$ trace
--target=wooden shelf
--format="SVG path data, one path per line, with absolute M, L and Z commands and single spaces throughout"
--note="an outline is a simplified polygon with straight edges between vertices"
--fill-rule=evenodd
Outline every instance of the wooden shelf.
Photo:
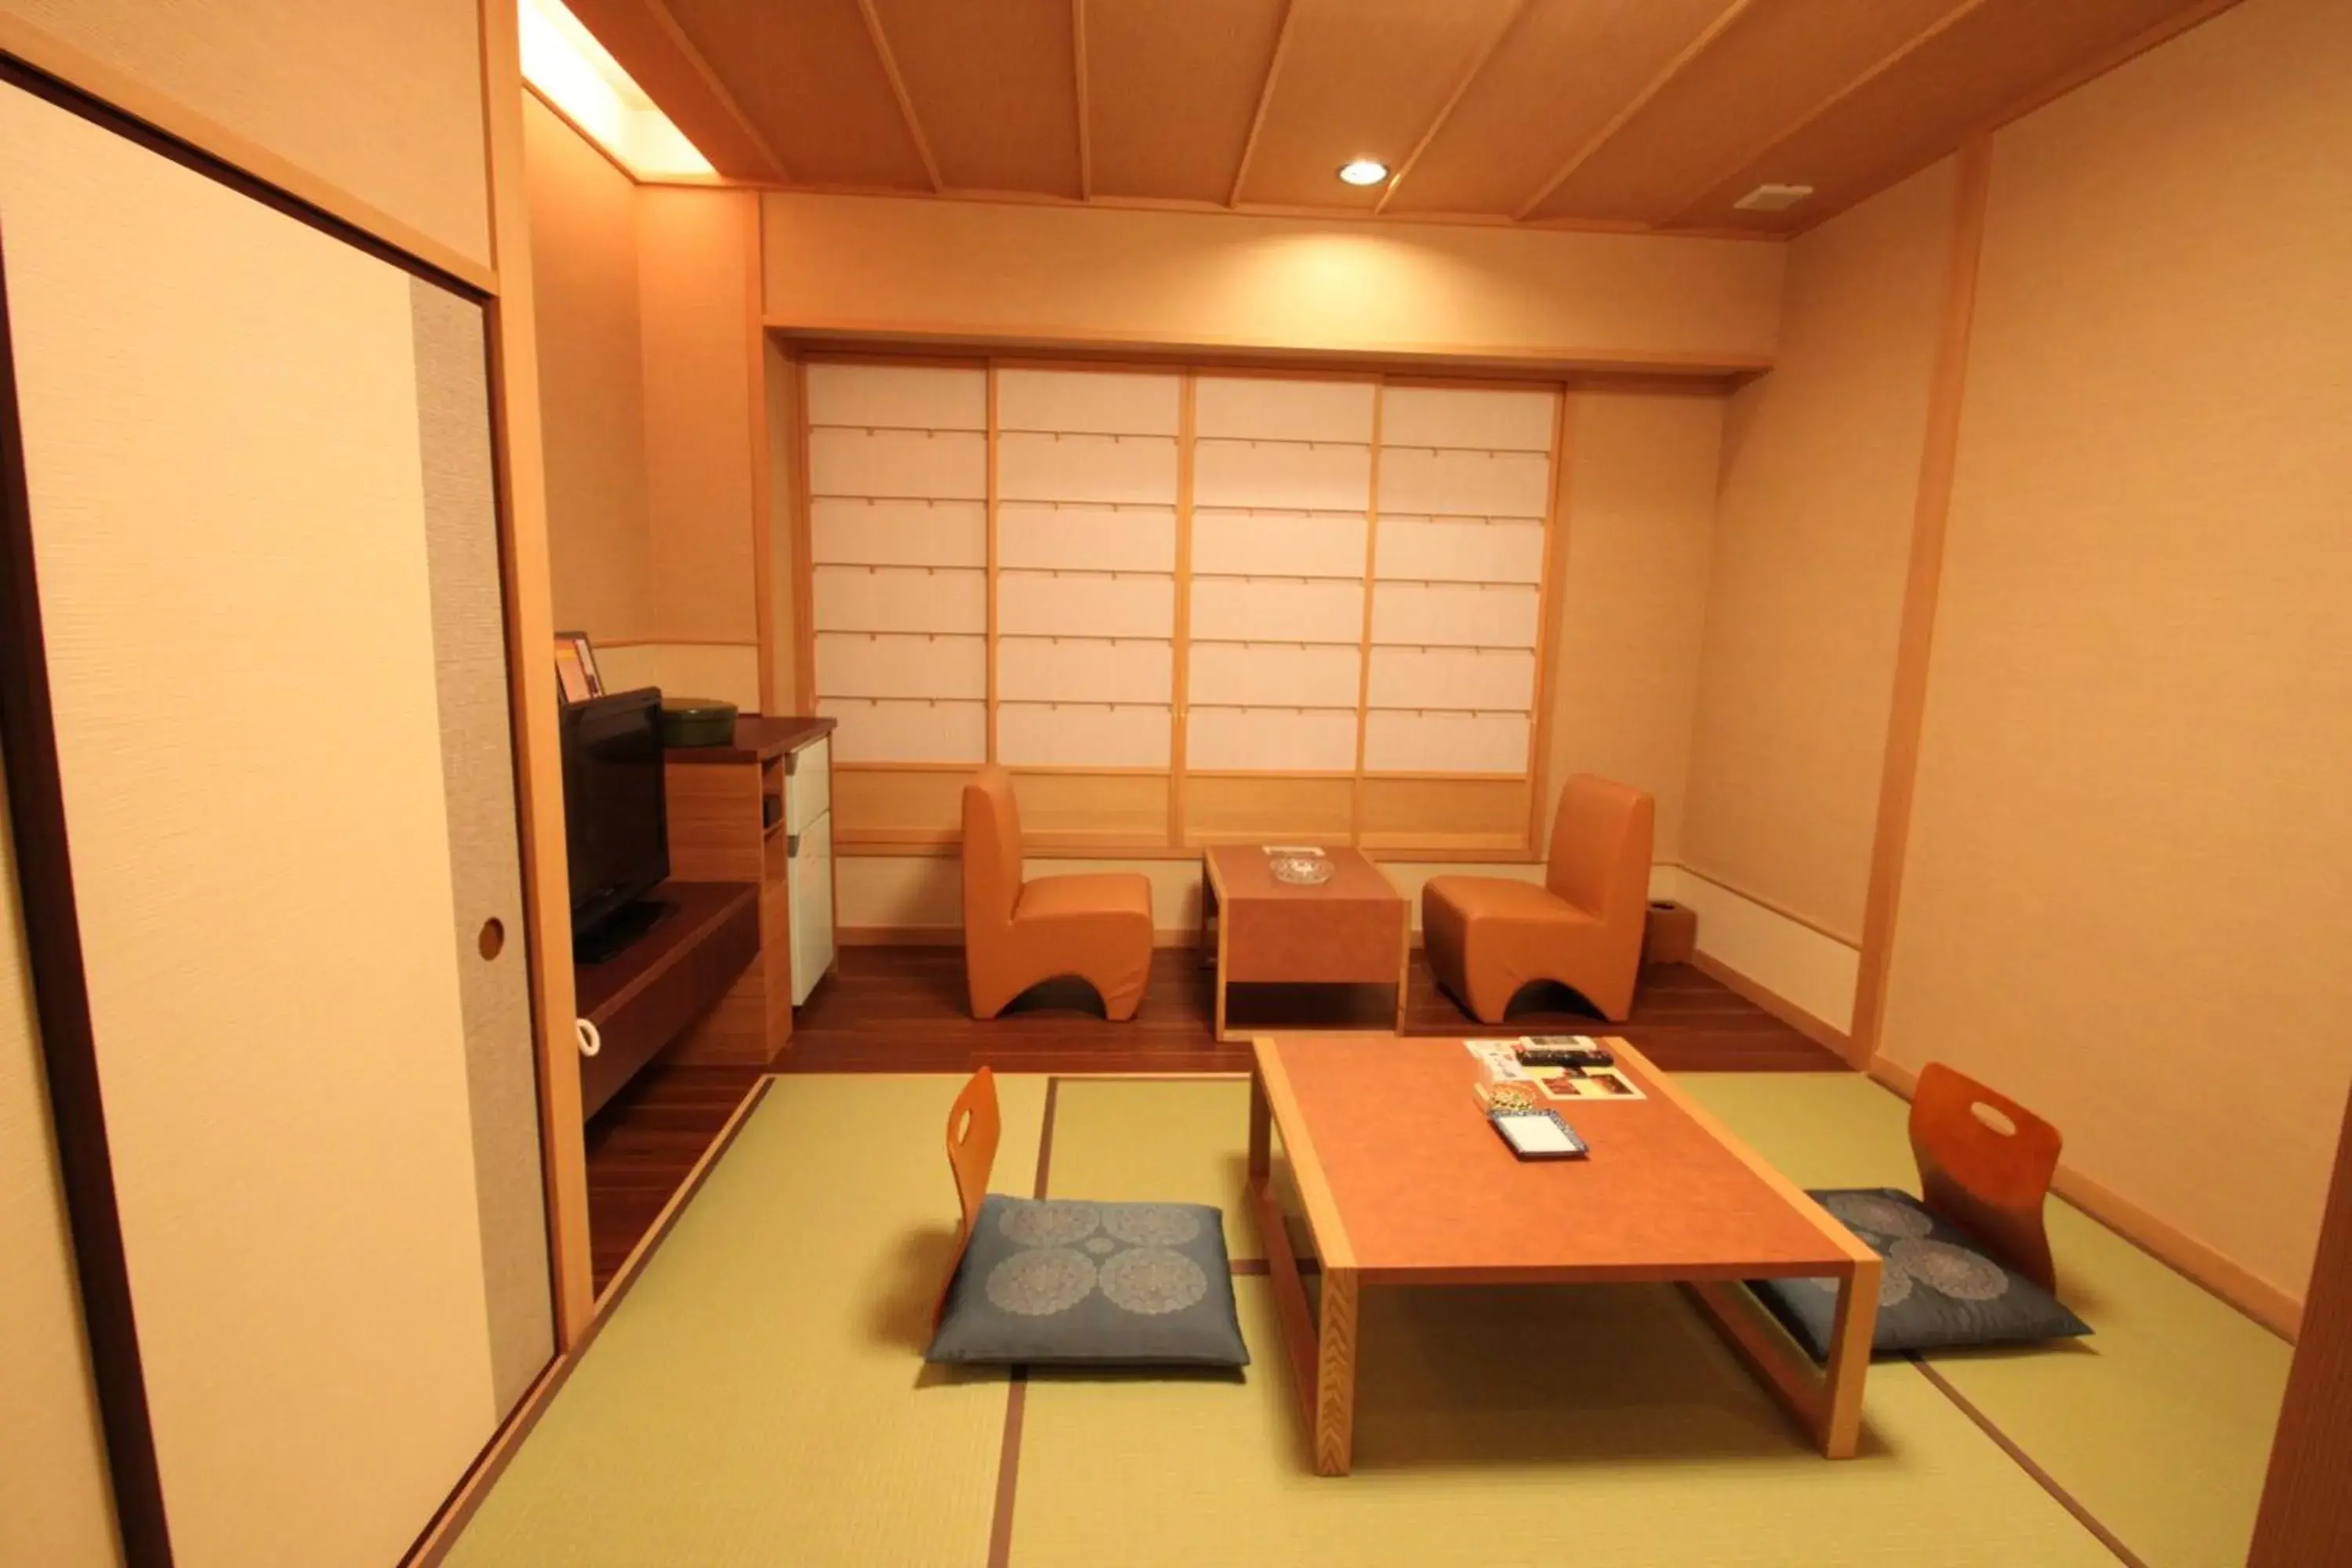
M 759 952 L 758 888 L 749 883 L 664 882 L 652 896 L 674 910 L 637 941 L 601 963 L 581 964 L 576 969 L 579 1016 L 595 1025 L 603 1048 L 581 1062 L 582 1114 L 592 1117 L 636 1072 L 720 1000 Z

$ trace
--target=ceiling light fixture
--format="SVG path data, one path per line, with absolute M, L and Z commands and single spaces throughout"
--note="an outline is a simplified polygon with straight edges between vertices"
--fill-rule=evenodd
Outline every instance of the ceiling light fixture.
M 716 171 L 582 23 L 558 0 L 518 0 L 521 71 L 531 87 L 573 125 L 640 179 L 710 177 Z
M 1339 179 L 1350 185 L 1363 187 L 1377 185 L 1388 179 L 1390 173 L 1388 166 L 1379 161 L 1368 159 L 1357 159 L 1342 165 L 1337 172 Z

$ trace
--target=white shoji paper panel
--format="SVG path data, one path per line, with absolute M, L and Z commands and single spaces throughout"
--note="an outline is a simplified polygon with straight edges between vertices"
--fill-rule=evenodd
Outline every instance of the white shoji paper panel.
M 1360 668 L 1360 649 L 1351 647 L 1264 643 L 1195 643 L 1190 647 L 1189 700 L 1195 703 L 1250 705 L 1265 703 L 1352 708 L 1358 700 Z
M 986 705 L 978 701 L 864 701 L 852 699 L 820 699 L 816 705 L 821 715 L 836 719 L 840 725 L 834 738 L 834 758 L 841 763 L 982 763 L 986 749 Z
M 997 721 L 999 761 L 1017 766 L 1167 767 L 1171 750 L 1171 715 L 1168 706 L 1048 706 L 1000 700 Z
M 1200 507 L 1268 508 L 1360 512 L 1369 507 L 1370 495 L 1370 448 L 1353 445 L 1319 445 L 1201 439 L 1194 444 L 1194 501 Z
M 1364 565 L 1366 519 L 1360 512 L 1300 513 L 1228 511 L 1202 509 L 1193 514 L 1192 570 L 1200 574 L 1290 574 L 1360 578 Z
M 1002 637 L 998 651 L 998 689 L 1001 700 L 1166 703 L 1172 698 L 1172 644 L 1167 641 L 1107 638 L 1043 638 Z
M 986 495 L 986 435 L 980 433 L 931 434 L 919 431 L 816 428 L 810 432 L 810 484 L 813 496 L 984 500 Z
M 1352 772 L 1356 763 L 1357 714 L 1352 710 L 1224 708 L 1193 705 L 1187 713 L 1187 765 L 1195 769 L 1283 772 Z
M 1389 578 L 1539 584 L 1543 561 L 1543 523 L 1534 520 L 1464 521 L 1382 514 L 1376 542 L 1376 575 Z
M 1173 437 L 1095 435 L 1048 435 L 1006 431 L 998 437 L 998 492 L 1001 500 L 1171 503 L 1176 500 L 1178 452 Z
M 811 509 L 811 545 L 815 563 L 829 563 L 986 566 L 986 510 L 984 501 L 941 501 L 826 498 L 814 500 Z
M 1500 516 L 1540 519 L 1547 513 L 1549 490 L 1549 462 L 1542 454 L 1432 449 L 1384 445 L 1381 453 L 1379 499 L 1382 513 Z
M 1066 573 L 1057 576 L 1045 572 L 999 570 L 998 628 L 1000 635 L 1059 635 L 1066 637 L 1165 637 L 1173 635 L 1173 577 L 1157 574 L 1108 575 Z
M 1202 376 L 1195 383 L 1195 432 L 1198 437 L 1370 443 L 1371 437 L 1375 388 L 1370 382 Z
M 1370 655 L 1368 701 L 1375 707 L 1425 707 L 1527 711 L 1533 706 L 1535 679 L 1534 652 L 1461 648 L 1375 647 Z
M 882 635 L 821 633 L 814 638 L 816 690 L 822 695 L 881 697 L 984 699 L 986 694 L 986 640 L 984 636 Z
M 1000 567 L 1082 568 L 1173 573 L 1175 550 L 1175 513 L 1173 509 L 1099 506 L 1055 506 L 1033 502 L 1003 501 L 998 510 L 998 559 Z
M 1189 634 L 1195 638 L 1360 644 L 1363 627 L 1363 588 L 1360 583 L 1271 579 L 1196 578 L 1193 582 Z
M 1552 446 L 1558 394 L 1549 391 L 1492 390 L 1391 386 L 1383 388 L 1381 423 L 1383 444 L 1549 453 Z
M 807 418 L 810 425 L 982 431 L 986 429 L 986 373 L 980 369 L 816 363 L 807 365 Z
M 1364 764 L 1367 772 L 1479 773 L 1524 773 L 1528 760 L 1529 724 L 1523 715 L 1375 711 L 1367 714 Z
M 819 631 L 984 633 L 987 626 L 985 572 L 960 569 L 886 568 L 878 570 L 845 566 L 817 566 L 813 573 L 814 626 Z
M 1175 374 L 1014 370 L 998 372 L 997 416 L 999 430 L 1175 436 L 1179 428 L 1181 377 Z
M 1373 639 L 1376 644 L 1464 646 L 1529 649 L 1536 647 L 1538 595 L 1535 588 L 1382 583 L 1374 588 Z

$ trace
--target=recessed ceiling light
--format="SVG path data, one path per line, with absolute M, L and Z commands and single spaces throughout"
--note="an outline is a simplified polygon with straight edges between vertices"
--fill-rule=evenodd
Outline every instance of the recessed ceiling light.
M 1356 186 L 1370 186 L 1379 184 L 1389 177 L 1390 171 L 1387 165 L 1375 160 L 1358 159 L 1342 165 L 1338 171 L 1338 177 L 1347 184 Z
M 1814 186 L 1801 184 L 1767 184 L 1758 187 L 1733 204 L 1736 209 L 1744 211 L 1778 212 L 1787 210 L 1814 195 Z

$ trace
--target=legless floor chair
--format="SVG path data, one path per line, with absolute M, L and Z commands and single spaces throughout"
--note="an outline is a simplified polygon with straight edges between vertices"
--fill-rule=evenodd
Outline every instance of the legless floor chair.
M 970 1006 L 975 1018 L 992 1018 L 1019 994 L 1046 980 L 1075 975 L 1099 993 L 1108 1019 L 1120 1022 L 1134 1016 L 1149 978 L 1153 932 L 1150 882 L 1134 872 L 1047 877 L 1024 882 L 1022 836 L 1011 778 L 1004 769 L 991 764 L 964 787 L 962 800 L 962 868 L 965 949 Z
M 2063 1144 L 2058 1130 L 2015 1101 L 1940 1063 L 1925 1067 L 1915 1089 L 1908 1129 L 1922 1188 L 1919 1199 L 1894 1189 L 1822 1189 L 1810 1194 L 1886 1258 L 1873 1349 L 1881 1353 L 2085 1335 L 2091 1328 L 2056 1300 L 2054 1270 L 2043 1213 Z M 1828 1342 L 1832 1296 L 1824 1281 L 1775 1280 L 1750 1287 L 1818 1357 Z
M 1654 809 L 1651 797 L 1635 788 L 1583 773 L 1566 780 L 1553 826 L 1544 886 L 1493 878 L 1446 876 L 1432 879 L 1423 889 L 1423 920 L 1428 960 L 1438 981 L 1482 1023 L 1500 1023 L 1512 999 L 1530 982 L 1552 981 L 1576 990 L 1612 1022 L 1629 1016 L 1640 963 L 1652 850 Z
M 959 1203 L 957 1258 L 934 1313 L 934 1334 L 928 1361 L 995 1364 L 1142 1365 L 1238 1368 L 1249 1362 L 1238 1324 L 1220 1210 L 1203 1205 L 1013 1198 L 986 1192 L 1002 1129 L 992 1073 L 983 1067 L 955 1100 L 947 1125 L 947 1155 Z

